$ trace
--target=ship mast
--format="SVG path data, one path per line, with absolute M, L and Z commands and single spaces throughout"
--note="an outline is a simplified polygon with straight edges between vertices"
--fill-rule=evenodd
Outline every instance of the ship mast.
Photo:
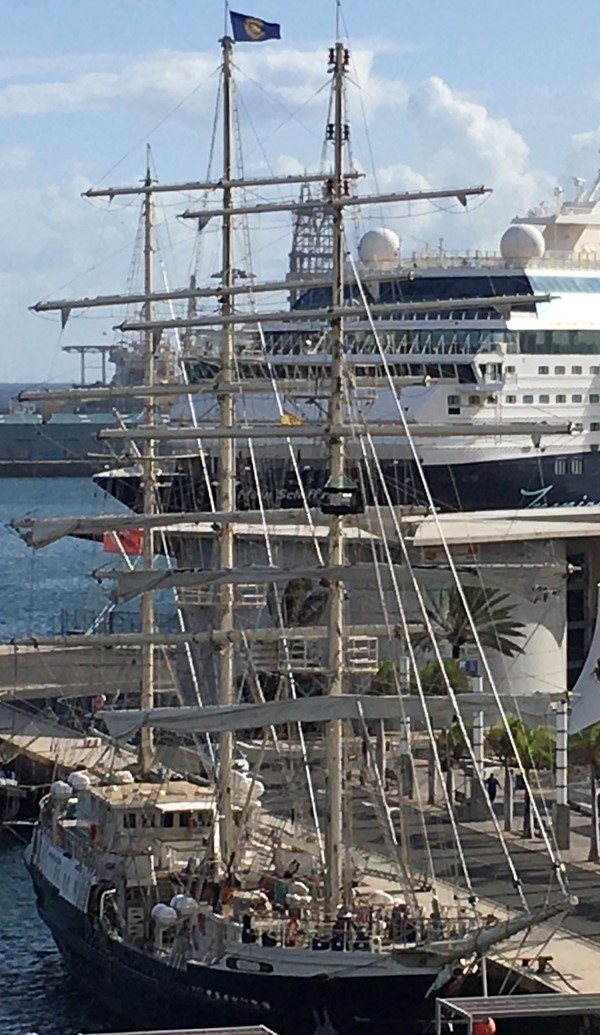
M 329 814 L 326 826 L 325 849 L 326 870 L 325 901 L 327 914 L 333 916 L 338 905 L 342 881 L 341 864 L 341 853 L 343 842 L 342 780 L 343 758 L 342 723 L 338 720 L 330 722 L 327 732 L 327 767 Z M 344 74 L 349 55 L 341 43 L 337 42 L 330 56 L 334 79 L 334 165 L 332 178 L 328 185 L 333 200 L 341 200 L 344 194 L 343 157 L 344 131 Z M 337 580 L 330 583 L 328 624 L 329 644 L 328 666 L 329 676 L 329 695 L 334 696 L 343 694 L 344 638 L 344 583 Z M 331 369 L 329 421 L 332 426 L 339 427 L 343 424 L 342 376 L 343 372 L 343 316 L 335 316 L 331 322 Z M 344 294 L 344 224 L 343 205 L 333 207 L 333 258 L 332 305 L 334 312 L 343 306 Z M 344 564 L 343 516 L 333 513 L 330 518 L 329 539 L 329 565 L 336 566 Z M 331 484 L 342 486 L 344 474 L 345 439 L 340 436 L 331 436 L 329 456 Z
M 152 322 L 153 307 L 151 296 L 153 288 L 153 232 L 154 210 L 148 148 L 148 160 L 144 186 L 147 190 L 144 203 L 144 292 L 146 297 L 143 308 L 144 320 Z M 156 511 L 155 484 L 155 439 L 149 438 L 143 445 L 142 453 L 143 493 L 143 512 L 148 515 L 154 515 Z M 141 684 L 140 705 L 143 710 L 153 708 L 154 686 L 154 647 L 151 642 L 143 642 L 141 648 Z M 142 593 L 141 604 L 141 635 L 147 637 L 155 632 L 155 615 L 153 592 Z M 147 773 L 151 767 L 154 753 L 153 736 L 151 729 L 143 729 L 140 734 L 139 761 L 142 774 Z M 154 385 L 154 331 L 150 328 L 144 332 L 145 356 L 145 384 L 152 389 Z M 142 538 L 142 556 L 144 570 L 151 570 L 154 564 L 154 532 L 151 525 L 143 527 Z M 144 424 L 150 427 L 154 426 L 154 396 L 150 394 L 145 398 L 144 411 Z
M 221 353 L 222 379 L 228 387 L 234 379 L 234 328 L 230 320 L 234 310 L 233 283 L 233 218 L 230 211 L 233 207 L 232 174 L 233 127 L 232 120 L 232 39 L 226 34 L 221 41 L 223 56 L 223 184 L 222 245 L 222 280 L 221 312 L 223 319 Z M 220 833 L 222 858 L 228 865 L 233 847 L 231 774 L 233 757 L 233 736 L 230 731 L 220 734 L 219 749 L 219 799 L 221 823 Z M 220 439 L 218 461 L 218 504 L 221 511 L 231 513 L 235 507 L 235 443 L 233 437 L 225 435 Z M 232 704 L 233 674 L 233 644 L 225 635 L 220 649 L 217 694 L 219 705 Z M 221 569 L 230 570 L 234 567 L 234 531 L 232 522 L 223 522 L 219 532 L 219 560 Z M 218 629 L 227 634 L 233 627 L 233 584 L 221 586 L 219 604 Z M 231 390 L 224 390 L 218 396 L 221 429 L 231 429 L 234 424 L 235 402 Z

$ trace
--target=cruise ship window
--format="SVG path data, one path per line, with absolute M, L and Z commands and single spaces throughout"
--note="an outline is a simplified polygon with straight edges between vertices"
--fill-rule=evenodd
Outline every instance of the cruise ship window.
M 541 375 L 547 375 L 549 372 L 549 368 L 546 366 L 542 366 L 538 367 L 538 374 Z
M 555 366 L 554 371 L 555 375 L 564 375 L 566 371 L 564 366 Z
M 581 375 L 582 373 L 582 367 L 580 366 L 575 366 L 571 367 L 571 373 L 574 375 Z
M 591 368 L 590 366 L 590 375 L 592 376 L 600 374 L 600 367 L 596 366 L 592 366 Z
M 506 403 L 509 404 L 515 404 L 518 398 L 514 395 L 509 395 L 507 396 L 506 397 Z
M 460 405 L 460 396 L 456 395 L 449 395 L 447 400 L 449 406 L 453 405 Z
M 566 473 L 566 459 L 562 458 L 559 458 L 554 460 L 554 473 L 557 475 L 562 475 Z
M 545 394 L 543 394 L 539 396 L 539 403 L 542 404 L 548 404 L 550 400 L 550 399 L 549 395 Z
M 560 394 L 556 396 L 556 403 L 565 403 L 566 401 L 566 395 L 562 394 Z
M 468 398 L 468 404 L 472 406 L 476 406 L 480 405 L 481 401 L 479 395 L 470 395 Z
M 570 467 L 571 473 L 579 475 L 583 473 L 583 459 L 580 457 L 576 457 L 571 459 L 570 463 Z
M 600 423 L 598 422 L 591 422 L 590 427 L 590 431 L 596 431 L 594 432 L 600 431 Z
M 578 393 L 577 394 L 573 394 L 571 398 L 573 403 L 581 403 L 582 401 L 582 395 Z
M 513 366 L 506 366 L 504 371 L 508 374 L 514 374 L 515 372 L 515 367 Z
M 597 404 L 600 400 L 600 395 L 597 393 L 591 393 L 589 396 L 589 402 L 591 403 L 595 403 Z
M 529 404 L 533 403 L 533 395 L 523 395 L 523 401 L 525 404 Z

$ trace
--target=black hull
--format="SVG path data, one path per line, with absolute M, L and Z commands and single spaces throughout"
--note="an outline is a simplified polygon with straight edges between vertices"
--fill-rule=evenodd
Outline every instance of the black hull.
M 600 452 L 587 451 L 562 458 L 546 454 L 500 460 L 468 462 L 446 466 L 426 466 L 425 471 L 430 492 L 436 507 L 443 511 L 463 511 L 573 506 L 600 503 Z M 167 512 L 210 510 L 204 475 L 193 458 L 164 478 L 160 490 L 161 509 Z M 387 492 L 394 505 L 426 505 L 427 501 L 418 473 L 411 461 L 386 462 L 382 466 Z M 295 488 L 295 477 L 288 467 L 275 461 L 267 473 L 264 501 L 266 506 L 276 508 L 302 507 L 302 498 Z M 107 472 L 97 477 L 98 485 L 137 513 L 142 510 L 142 495 L 139 475 L 132 469 L 131 474 Z M 314 463 L 302 475 L 310 505 L 318 506 L 321 489 L 327 477 L 326 469 Z M 249 476 L 241 473 L 238 479 L 236 506 L 241 511 L 257 509 Z M 348 471 L 358 485 L 369 486 L 368 478 L 354 468 Z M 380 491 L 379 502 L 386 503 L 386 494 Z
M 31 870 L 40 916 L 50 929 L 72 978 L 106 1008 L 145 1028 L 177 1028 L 265 1024 L 281 1035 L 315 1035 L 322 1023 L 331 1025 L 341 1035 L 413 1035 L 430 1027 L 435 1000 L 424 998 L 432 980 L 430 975 L 389 978 L 327 979 L 323 974 L 311 978 L 264 975 L 192 965 L 185 970 L 175 969 L 125 943 L 109 938 L 93 920 L 60 897 L 56 889 L 32 865 Z M 322 1035 L 332 1035 L 329 1027 Z

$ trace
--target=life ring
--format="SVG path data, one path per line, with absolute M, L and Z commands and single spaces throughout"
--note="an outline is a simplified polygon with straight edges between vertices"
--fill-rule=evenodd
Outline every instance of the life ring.
M 286 925 L 286 944 L 288 945 L 295 946 L 297 941 L 299 922 L 297 918 L 290 918 Z

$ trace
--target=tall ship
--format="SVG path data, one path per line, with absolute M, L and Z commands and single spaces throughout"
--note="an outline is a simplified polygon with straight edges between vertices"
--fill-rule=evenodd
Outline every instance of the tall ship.
M 414 1035 L 431 1024 L 437 997 L 475 988 L 488 992 L 492 963 L 505 945 L 522 948 L 528 931 L 571 908 L 566 873 L 531 792 L 528 769 L 516 758 L 544 842 L 548 881 L 542 889 L 518 871 L 484 785 L 483 725 L 471 722 L 482 706 L 480 694 L 458 695 L 447 673 L 420 579 L 387 473 L 389 449 L 408 444 L 430 511 L 437 507 L 427 492 L 428 469 L 403 400 L 405 387 L 427 389 L 424 362 L 388 348 L 387 331 L 423 310 L 420 302 L 372 301 L 375 281 L 356 266 L 348 289 L 346 213 L 353 206 L 406 200 L 407 195 L 358 195 L 347 159 L 346 86 L 352 55 L 341 41 L 328 50 L 327 65 L 332 85 L 326 169 L 293 177 L 294 185 L 318 185 L 317 200 L 263 202 L 262 195 L 282 179 L 234 177 L 234 44 L 279 37 L 279 26 L 231 12 L 232 34 L 222 44 L 223 158 L 221 179 L 183 188 L 217 192 L 220 203 L 210 209 L 222 228 L 220 283 L 188 289 L 188 298 L 210 299 L 211 312 L 184 316 L 176 326 L 209 335 L 205 351 L 210 384 L 200 369 L 182 394 L 203 398 L 191 427 L 164 426 L 155 405 L 171 388 L 155 381 L 156 344 L 175 322 L 157 306 L 170 298 L 154 289 L 152 235 L 154 193 L 175 188 L 151 183 L 103 191 L 143 194 L 146 273 L 142 315 L 124 328 L 145 334 L 144 422 L 134 429 L 107 429 L 106 439 L 135 438 L 143 514 L 101 517 L 104 531 L 122 543 L 123 565 L 95 573 L 114 584 L 114 600 L 140 596 L 141 632 L 37 639 L 37 645 L 110 649 L 127 642 L 141 651 L 141 688 L 135 708 L 118 699 L 95 713 L 111 743 L 137 746 L 137 764 L 129 769 L 109 765 L 101 779 L 79 771 L 51 786 L 26 856 L 39 908 L 74 978 L 105 1003 L 145 1025 L 265 1024 L 283 1035 Z M 235 247 L 235 220 L 257 211 L 305 211 L 319 206 L 330 235 L 329 268 L 310 272 L 312 288 L 326 293 L 308 303 L 307 282 L 240 283 Z M 427 659 L 440 670 L 445 700 L 471 764 L 472 802 L 493 827 L 499 869 L 507 875 L 511 905 L 494 911 L 477 896 L 436 729 L 436 707 L 422 671 Z M 194 438 L 211 517 L 202 503 L 176 517 L 195 537 L 195 564 L 179 565 L 164 505 L 162 442 L 187 442 Z M 154 698 L 156 653 L 169 645 L 179 647 L 192 672 L 195 702 L 161 709 Z M 547 304 L 545 294 L 511 288 L 506 294 L 426 301 L 427 311 L 505 309 Z M 426 748 L 448 809 L 450 846 L 438 851 L 426 808 L 419 745 Z M 481 352 L 464 360 L 436 353 L 437 372 L 458 394 L 471 375 L 482 383 Z M 153 592 L 167 578 L 179 597 L 181 628 L 167 635 L 156 630 Z M 523 439 L 569 438 L 566 424 L 531 420 L 514 423 Z M 295 290 L 303 303 L 285 311 L 251 308 L 256 295 Z M 391 797 L 385 756 L 386 722 L 398 733 L 399 780 Z M 275 751 L 291 762 L 279 784 L 268 783 L 263 763 Z M 190 652 L 199 643 L 211 650 L 216 674 L 214 689 Z M 511 725 L 482 651 L 493 707 L 508 732 Z M 288 361 L 283 342 L 297 322 L 306 350 Z M 254 737 L 257 766 L 243 765 L 236 751 L 239 738 Z M 141 535 L 137 570 L 119 537 L 129 528 Z M 367 798 L 372 824 L 366 843 L 352 833 Z M 206 606 L 209 626 L 198 632 L 187 624 L 187 609 Z M 282 484 L 288 498 L 279 500 L 279 457 L 286 456 L 296 481 Z M 446 556 L 468 623 L 476 627 L 450 553 Z M 483 192 L 479 186 L 426 193 L 466 200 Z M 361 326 L 370 332 L 373 348 L 348 349 Z M 324 341 L 306 343 L 307 320 Z M 72 531 L 78 519 L 62 518 L 60 535 Z M 386 417 L 380 387 L 397 409 Z M 264 338 L 264 353 L 251 358 L 248 350 Z M 294 491 L 303 503 L 301 514 L 288 505 Z M 492 421 L 480 433 L 501 434 Z M 258 203 L 244 192 L 261 187 Z

